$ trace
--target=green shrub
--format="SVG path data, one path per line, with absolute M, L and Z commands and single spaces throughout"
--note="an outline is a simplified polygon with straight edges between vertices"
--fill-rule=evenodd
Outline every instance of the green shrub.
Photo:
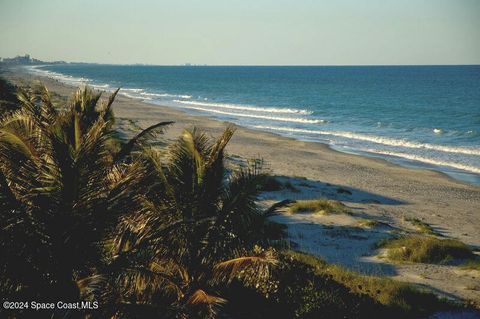
M 349 213 L 348 209 L 346 208 L 344 204 L 338 201 L 325 199 L 318 199 L 316 200 L 304 200 L 298 201 L 290 205 L 289 209 L 291 213 L 316 213 L 325 215 L 332 214 Z
M 287 252 L 280 257 L 281 262 L 274 275 L 278 282 L 278 288 L 271 298 L 276 304 L 275 308 L 276 314 L 271 317 L 288 318 L 369 318 L 374 314 L 382 317 L 382 314 L 386 314 L 386 308 L 369 296 L 352 292 L 349 288 L 336 280 L 332 276 L 327 273 L 319 273 L 314 266 L 297 257 L 296 253 L 291 252 Z
M 392 260 L 425 263 L 443 263 L 449 260 L 457 258 L 468 258 L 472 256 L 472 251 L 467 245 L 457 240 L 451 239 L 440 239 L 433 237 L 420 236 L 416 235 L 409 236 L 403 237 L 386 241 L 380 244 L 380 247 L 388 248 L 387 257 Z
M 401 318 L 413 317 L 446 308 L 452 306 L 440 300 L 432 293 L 418 289 L 410 284 L 383 277 L 362 275 L 346 269 L 340 266 L 327 263 L 321 259 L 311 255 L 290 251 L 286 251 L 285 255 L 300 264 L 310 267 L 318 278 L 330 278 L 335 284 L 348 288 L 348 291 L 341 290 L 342 298 L 351 298 L 353 304 L 360 301 L 360 304 L 356 304 L 357 315 L 360 317 L 375 308 L 375 317 L 380 317 L 382 313 Z

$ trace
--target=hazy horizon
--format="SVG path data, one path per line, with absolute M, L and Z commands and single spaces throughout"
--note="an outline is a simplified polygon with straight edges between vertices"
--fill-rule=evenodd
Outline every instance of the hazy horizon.
M 40 1 L 27 0 L 23 1 L 3 0 L 0 5 L 0 57 L 11 57 L 28 53 L 33 57 L 46 61 L 63 60 L 69 62 L 112 64 L 182 65 L 186 63 L 215 66 L 355 66 L 382 65 L 480 65 L 480 2 L 472 0 L 438 0 L 410 1 L 374 0 L 366 2 L 347 0 L 324 3 L 310 0 L 294 1 L 290 0 L 228 1 L 213 0 L 209 1 L 144 1 L 117 3 L 111 0 L 97 2 L 90 0 L 62 1 L 58 0 Z

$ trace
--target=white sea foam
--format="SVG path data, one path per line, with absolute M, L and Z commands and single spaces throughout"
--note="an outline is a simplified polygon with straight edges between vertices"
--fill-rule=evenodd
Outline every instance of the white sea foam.
M 442 134 L 443 132 L 443 130 L 438 128 L 434 128 L 433 131 L 435 134 Z
M 274 121 L 288 122 L 299 123 L 307 123 L 312 124 L 323 123 L 325 120 L 312 119 L 296 118 L 284 117 L 280 117 L 263 115 L 245 114 L 243 113 L 227 112 L 219 110 L 210 109 L 192 106 L 181 106 L 185 108 L 206 112 L 220 114 L 230 116 L 249 118 L 262 119 Z
M 95 88 L 101 89 L 105 88 L 109 88 L 110 86 L 107 84 L 93 84 L 91 85 Z
M 56 72 L 45 70 L 43 69 L 39 66 L 31 66 L 26 68 L 32 73 L 54 79 L 64 83 L 76 85 L 80 84 L 84 84 L 91 81 L 90 79 L 82 77 L 79 78 L 68 75 L 66 75 Z
M 299 109 L 284 108 L 262 107 L 258 107 L 245 105 L 241 105 L 221 103 L 190 101 L 175 100 L 173 101 L 178 103 L 203 107 L 209 107 L 225 109 L 229 109 L 243 111 L 259 112 L 268 113 L 296 114 L 308 115 L 313 113 L 310 111 Z
M 127 97 L 134 99 L 144 99 L 144 98 L 137 95 L 135 95 L 128 93 L 120 91 L 119 94 L 120 94 Z
M 143 92 L 144 90 L 140 88 L 124 88 L 123 91 L 127 91 L 137 93 Z
M 341 137 L 358 140 L 371 142 L 384 145 L 395 146 L 417 149 L 425 149 L 438 151 L 452 153 L 471 155 L 480 155 L 480 148 L 454 147 L 434 144 L 414 142 L 400 139 L 396 139 L 376 136 L 360 134 L 343 131 L 328 131 L 290 128 L 267 126 L 255 126 L 255 128 L 280 131 L 302 133 L 308 134 L 327 135 Z
M 448 161 L 444 161 L 425 157 L 412 154 L 409 154 L 401 152 L 395 152 L 387 151 L 372 149 L 366 149 L 367 152 L 385 155 L 399 157 L 407 159 L 421 162 L 434 165 L 450 167 L 474 173 L 480 174 L 480 168 L 475 166 L 467 165 L 460 163 Z
M 193 96 L 187 95 L 180 95 L 164 93 L 158 93 L 144 92 L 139 93 L 144 96 L 146 96 L 154 98 L 158 98 L 169 97 L 187 99 L 189 99 Z

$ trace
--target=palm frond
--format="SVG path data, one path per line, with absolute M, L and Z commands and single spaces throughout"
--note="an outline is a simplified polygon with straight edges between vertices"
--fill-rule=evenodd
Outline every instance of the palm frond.
M 151 302 L 152 296 L 159 295 L 157 294 L 172 296 L 179 301 L 183 296 L 183 292 L 180 286 L 175 281 L 175 279 L 170 274 L 163 271 L 158 271 L 158 269 L 152 269 L 150 265 L 144 266 L 137 265 L 133 268 L 123 268 L 116 280 L 116 285 L 122 289 L 125 296 L 131 295 L 136 296 L 137 300 L 147 302 Z
M 205 305 L 214 306 L 222 305 L 227 303 L 227 300 L 220 297 L 215 296 L 207 294 L 204 290 L 200 289 L 198 289 L 191 295 L 187 301 L 188 306 L 189 305 Z
M 76 281 L 76 284 L 80 292 L 80 298 L 83 300 L 95 300 L 95 296 L 99 295 L 104 288 L 106 280 L 105 276 L 97 274 L 87 277 L 81 279 Z
M 52 101 L 50 94 L 46 86 L 42 85 L 40 89 L 41 106 L 42 112 L 49 125 L 52 125 L 58 115 L 58 113 L 53 104 Z
M 125 158 L 130 155 L 134 147 L 140 143 L 143 139 L 147 139 L 152 137 L 155 132 L 161 133 L 164 128 L 174 123 L 175 122 L 169 121 L 161 122 L 153 125 L 145 129 L 136 135 L 125 144 L 122 146 L 121 150 L 117 153 L 115 157 L 115 161 L 117 162 Z
M 248 281 L 258 281 L 263 280 L 269 277 L 271 267 L 277 265 L 278 262 L 272 250 L 263 250 L 263 251 L 253 256 L 240 257 L 232 259 L 216 264 L 213 269 L 213 279 L 217 282 L 224 282 L 222 281 L 230 282 L 235 278 L 240 278 L 245 279 Z
M 120 88 L 116 88 L 118 89 L 116 90 L 110 95 L 106 104 L 104 107 L 103 112 L 107 113 L 109 112 L 114 101 L 117 95 L 120 90 Z
M 229 142 L 233 135 L 236 129 L 232 126 L 228 126 L 224 131 L 221 137 L 220 137 L 212 148 L 208 158 L 207 166 L 212 166 L 216 161 L 223 160 L 222 156 L 225 148 Z

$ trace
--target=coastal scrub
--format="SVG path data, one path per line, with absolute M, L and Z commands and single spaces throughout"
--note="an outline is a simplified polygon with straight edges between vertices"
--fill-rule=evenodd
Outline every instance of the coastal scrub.
M 294 203 L 289 206 L 289 211 L 292 213 L 314 213 L 323 215 L 348 213 L 349 212 L 345 205 L 339 201 L 334 200 L 322 199 L 318 199 L 314 200 L 301 200 Z
M 392 260 L 406 262 L 429 263 L 435 264 L 444 263 L 453 259 L 458 259 L 469 258 L 473 256 L 471 249 L 465 244 L 457 240 L 451 239 L 440 239 L 433 237 L 411 235 L 382 242 L 379 246 L 387 249 L 387 257 Z

